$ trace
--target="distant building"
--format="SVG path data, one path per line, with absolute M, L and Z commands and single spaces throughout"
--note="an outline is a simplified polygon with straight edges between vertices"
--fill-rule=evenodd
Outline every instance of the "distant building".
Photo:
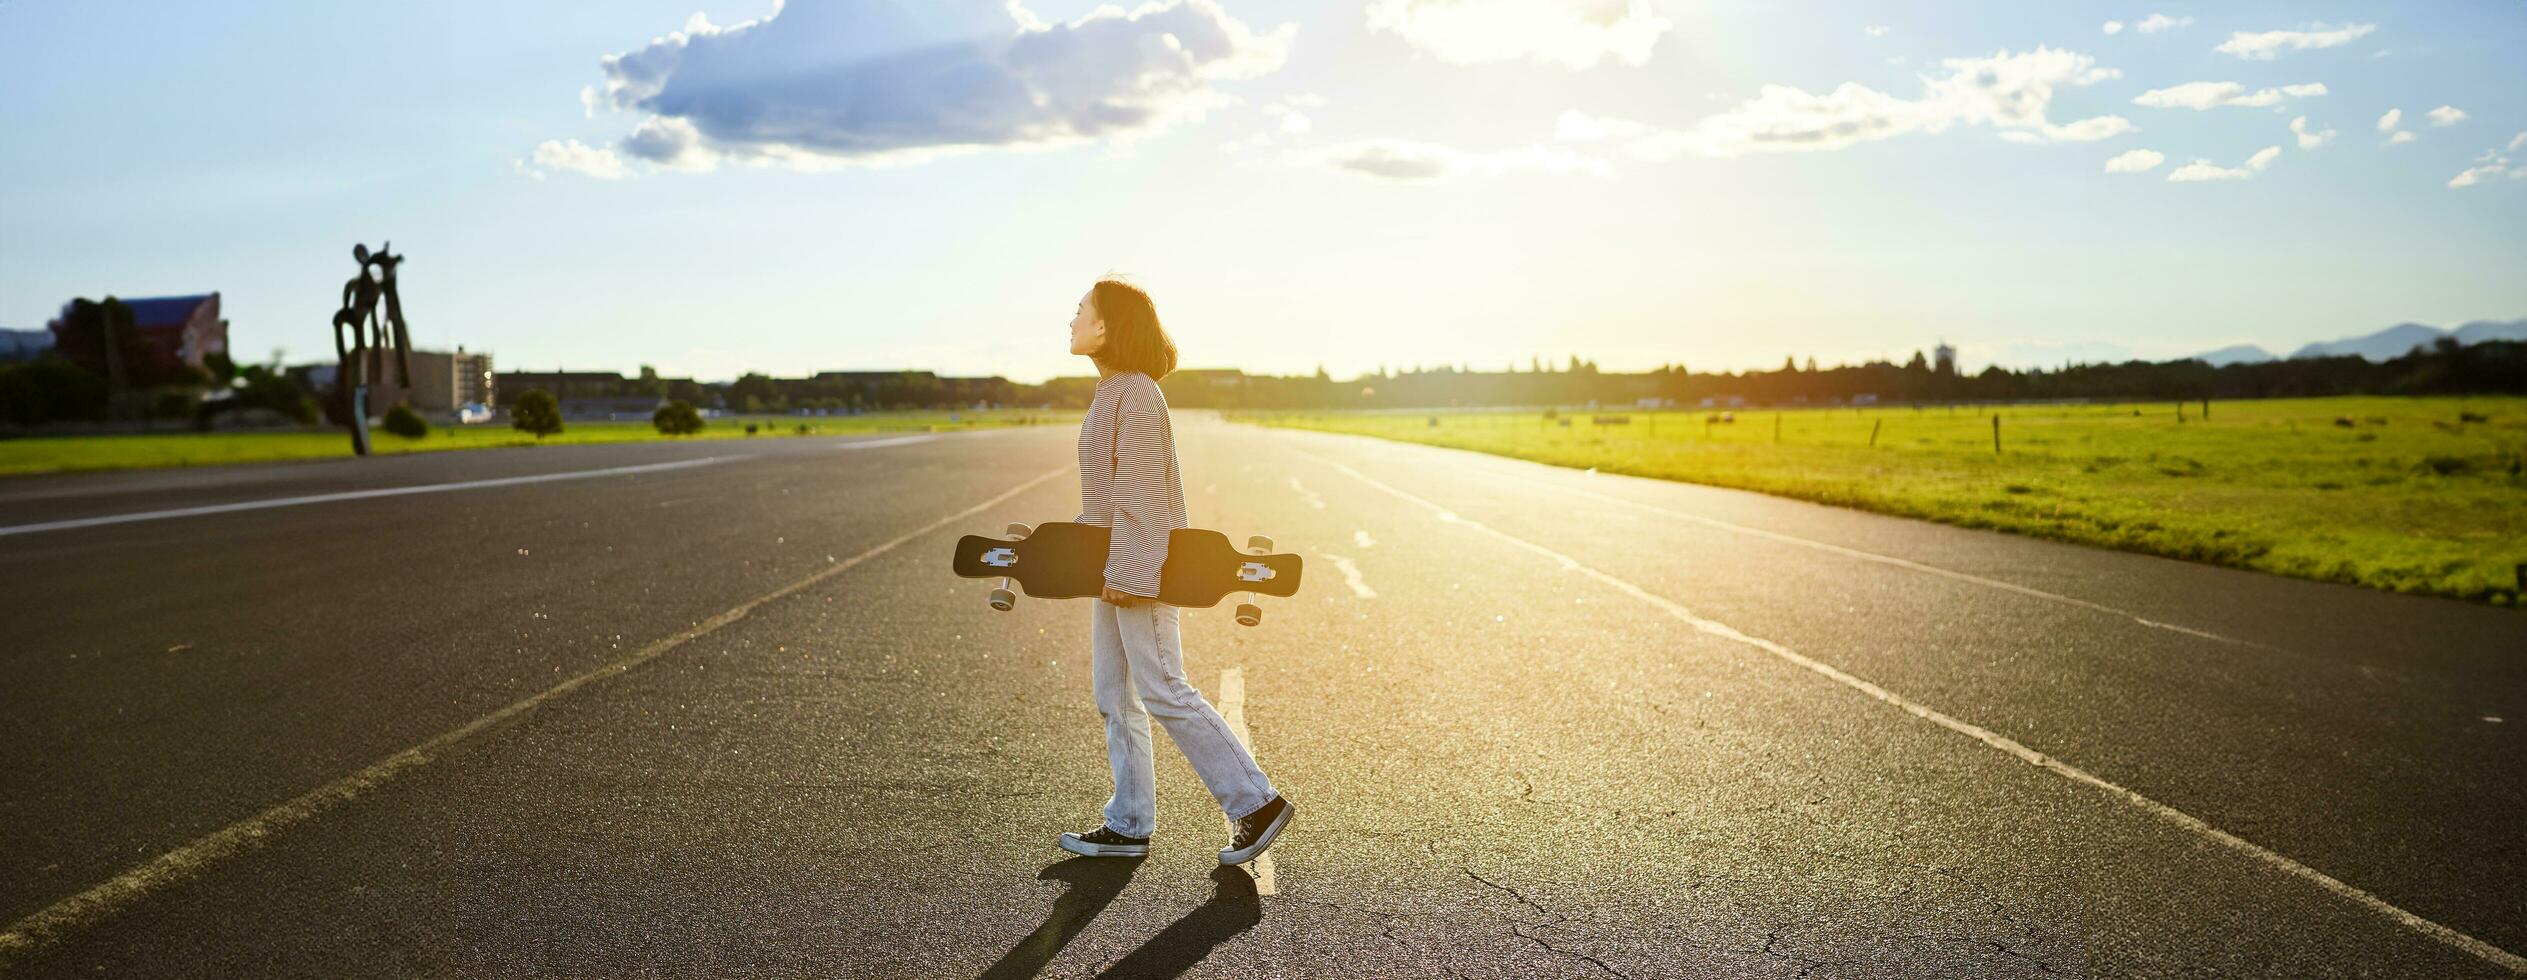
M 135 344 L 152 363 L 126 367 L 160 375 L 175 374 L 187 367 L 207 370 L 207 357 L 212 354 L 226 355 L 228 322 L 221 317 L 221 298 L 218 292 L 196 295 L 142 298 L 120 300 L 132 312 L 135 330 Z M 82 339 L 63 337 L 74 304 L 65 303 L 61 317 L 48 324 L 56 347 L 69 354 L 93 347 Z
M 661 396 L 647 395 L 643 396 L 594 396 L 563 398 L 558 400 L 558 407 L 565 420 L 650 421 L 666 400 Z
M 33 360 L 52 348 L 55 340 L 50 330 L 36 329 L 12 329 L 0 328 L 0 362 L 12 362 Z
M 544 390 L 560 400 L 576 396 L 613 396 L 623 394 L 632 381 L 618 372 L 573 372 L 556 370 L 549 372 L 524 371 L 501 373 L 494 376 L 493 386 L 513 399 L 527 390 Z
M 472 403 L 494 408 L 497 387 L 492 370 L 492 357 L 486 353 L 468 353 L 461 345 L 455 353 L 415 350 L 411 355 L 412 384 L 408 402 L 419 411 L 452 411 Z
M 1957 373 L 1955 356 L 1957 350 L 1943 341 L 1934 348 L 1934 372 L 1939 375 L 1952 376 Z
M 494 408 L 497 390 L 490 354 L 469 352 L 461 347 L 455 352 L 416 350 L 410 352 L 408 386 L 398 387 L 392 352 L 384 353 L 380 383 L 369 388 L 367 403 L 371 417 L 381 417 L 386 410 L 401 402 L 420 412 L 454 414 L 468 404 Z M 332 398 L 340 366 L 329 361 L 288 369 L 322 398 Z
M 1181 369 L 1169 373 L 1168 378 L 1182 385 L 1204 384 L 1215 387 L 1238 387 L 1247 384 L 1247 375 L 1240 369 Z

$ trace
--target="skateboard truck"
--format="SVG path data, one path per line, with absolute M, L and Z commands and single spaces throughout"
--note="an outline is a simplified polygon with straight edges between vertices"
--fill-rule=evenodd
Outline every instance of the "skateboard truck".
M 1234 611 L 1235 620 L 1241 625 L 1251 627 L 1259 625 L 1263 612 L 1256 603 L 1252 592 L 1242 593 L 1243 600 Z M 1241 565 L 1238 574 L 1240 580 L 1251 583 L 1264 581 L 1273 577 L 1273 571 L 1259 563 L 1248 562 Z M 1249 538 L 1248 549 L 1253 554 L 1262 555 L 1272 551 L 1274 544 L 1270 536 L 1254 535 Z
M 1000 585 L 990 593 L 989 602 L 992 608 L 1005 612 L 1013 609 L 1016 598 L 1009 577 L 1000 578 Z M 983 561 L 991 566 L 1005 568 L 1015 564 L 1016 554 L 1012 548 L 994 548 L 984 554 Z M 1014 541 L 1024 539 L 1032 533 L 1032 528 L 1025 523 L 1011 522 L 1006 526 L 1005 535 Z

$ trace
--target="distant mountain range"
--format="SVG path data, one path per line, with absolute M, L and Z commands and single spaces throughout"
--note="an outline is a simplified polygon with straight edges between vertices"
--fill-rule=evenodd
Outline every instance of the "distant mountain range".
M 2453 331 L 2431 325 L 2404 323 L 2368 335 L 2329 342 L 2311 343 L 2290 354 L 2291 359 L 2354 355 L 2373 361 L 2386 361 L 2402 356 L 2417 346 L 2426 346 L 2443 337 L 2453 336 L 2460 344 L 2470 345 L 2492 340 L 2527 341 L 2527 319 L 2509 321 L 2474 321 L 2462 325 Z M 2278 356 L 2259 346 L 2245 343 L 2199 354 L 2192 357 L 2215 366 L 2276 360 Z

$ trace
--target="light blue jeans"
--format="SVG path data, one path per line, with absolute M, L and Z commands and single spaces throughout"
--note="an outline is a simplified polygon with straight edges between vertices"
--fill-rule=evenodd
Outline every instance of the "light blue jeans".
M 1247 749 L 1234 736 L 1219 713 L 1184 676 L 1178 608 L 1150 602 L 1122 608 L 1100 599 L 1091 601 L 1092 673 L 1095 702 L 1103 717 L 1115 789 L 1103 812 L 1106 826 L 1132 837 L 1149 837 L 1155 828 L 1155 785 L 1149 720 L 1156 717 L 1230 819 L 1247 816 L 1277 795 Z

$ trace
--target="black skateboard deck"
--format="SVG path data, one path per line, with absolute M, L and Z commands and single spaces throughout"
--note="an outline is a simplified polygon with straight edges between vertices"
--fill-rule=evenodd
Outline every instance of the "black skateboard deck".
M 965 536 L 957 543 L 952 567 L 957 575 L 970 578 L 1004 578 L 1016 582 L 1029 597 L 1056 599 L 1102 596 L 1110 533 L 1106 527 L 1058 521 L 1038 526 L 1012 525 L 1010 537 Z M 1181 528 L 1170 533 L 1167 559 L 1161 570 L 1158 601 L 1171 606 L 1208 608 L 1234 593 L 1249 593 L 1282 597 L 1294 595 L 1301 581 L 1302 559 L 1296 554 L 1268 554 L 1271 540 L 1259 537 L 1250 541 L 1254 551 L 1239 552 L 1220 531 Z M 992 598 L 995 608 L 1008 608 L 999 589 Z M 1239 619 L 1245 623 L 1252 606 L 1240 606 Z

